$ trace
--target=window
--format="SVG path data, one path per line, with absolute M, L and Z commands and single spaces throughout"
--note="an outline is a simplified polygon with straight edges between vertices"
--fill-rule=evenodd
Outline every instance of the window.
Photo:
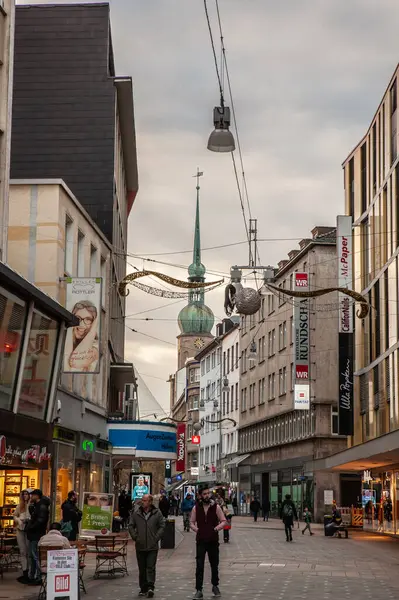
M 199 396 L 198 394 L 191 397 L 192 405 L 192 409 L 194 410 L 198 410 L 199 406 Z
M 279 324 L 279 351 L 280 351 L 284 348 L 283 337 L 283 324 Z
M 206 372 L 208 373 L 210 370 L 210 356 L 207 356 L 206 359 Z
M 256 384 L 254 383 L 249 386 L 249 408 L 251 409 L 255 407 L 255 398 Z
M 222 415 L 225 416 L 226 412 L 226 392 L 223 392 L 222 407 Z
M 259 380 L 258 389 L 258 404 L 260 405 L 264 404 L 265 400 L 265 378 L 261 378 L 263 379 Z
M 201 362 L 201 376 L 204 376 L 205 374 L 205 360 L 204 358 Z
M 289 278 L 289 289 L 292 290 L 294 289 L 294 274 L 292 273 Z
M 270 357 L 274 355 L 275 351 L 275 329 L 274 329 L 268 333 L 268 356 Z
M 220 397 L 220 387 L 221 389 L 220 380 L 219 378 L 217 381 L 216 389 L 216 393 L 217 397 Z
M 205 423 L 205 433 L 209 433 L 210 427 L 210 421 L 209 423 L 210 417 L 208 416 L 210 415 L 206 416 Z
M 239 387 L 237 382 L 235 385 L 235 410 L 238 410 L 239 406 Z
M 290 380 L 291 378 L 290 385 L 290 390 L 292 391 L 294 390 L 295 380 L 295 367 L 294 363 L 291 363 L 291 375 Z
M 274 311 L 275 307 L 275 299 L 273 294 L 270 294 L 268 297 L 268 314 L 270 314 Z
M 22 386 L 19 399 L 18 412 L 25 415 L 34 417 L 44 419 L 47 406 L 47 397 L 53 373 L 53 366 L 58 334 L 58 326 L 57 322 L 48 317 L 34 309 L 26 358 L 24 366 Z
M 253 328 L 256 324 L 256 314 L 252 314 L 251 316 L 250 314 L 250 328 Z
M 269 400 L 273 400 L 275 397 L 275 373 L 271 374 L 270 374 L 268 378 L 268 398 Z
M 230 409 L 232 413 L 234 410 L 234 385 L 231 386 L 230 395 Z
M 64 268 L 65 274 L 72 276 L 73 274 L 73 254 L 74 246 L 73 239 L 74 235 L 73 226 L 73 222 L 71 218 L 66 214 L 65 225 L 65 245 L 64 264 Z
M 227 352 L 227 365 L 226 363 L 227 371 L 227 375 L 230 371 L 230 349 L 228 349 Z
M 84 234 L 80 231 L 78 231 L 78 235 L 77 256 L 77 277 L 85 277 L 85 260 L 84 252 L 85 242 L 85 238 Z
M 200 464 L 201 466 L 205 464 L 204 461 L 204 449 L 200 449 Z
M 90 247 L 90 277 L 97 277 L 97 248 L 95 248 L 92 244 Z
M 106 259 L 102 256 L 101 255 L 100 264 L 100 269 L 102 281 L 102 306 L 106 306 L 105 305 L 107 290 L 107 282 L 106 263 Z
M 215 422 L 215 416 L 213 413 L 211 416 L 210 422 L 211 420 L 211 431 L 214 431 L 216 426 L 214 420 Z
M 236 360 L 235 367 L 236 369 L 238 366 L 238 362 L 240 357 L 239 356 L 239 345 L 237 341 L 235 348 L 236 348 L 235 351 Z
M 265 336 L 262 336 L 259 341 L 259 362 L 263 361 L 265 358 Z
M 0 408 L 8 410 L 12 409 L 13 392 L 22 346 L 24 329 L 26 317 L 26 304 L 21 300 L 3 288 L 0 288 L 0 328 L 2 340 L 0 348 Z
M 205 400 L 205 388 L 201 388 L 201 400 Z
M 290 344 L 292 345 L 294 342 L 295 335 L 294 326 L 294 319 L 292 315 L 290 318 Z
M 223 374 L 225 377 L 226 373 L 226 352 L 223 352 Z
M 215 463 L 215 445 L 212 445 L 211 448 L 211 462 L 212 464 Z
M 190 379 L 190 383 L 194 383 L 199 382 L 200 378 L 200 369 L 198 368 L 193 368 L 191 369 L 190 370 L 190 375 L 189 373 Z
M 219 347 L 217 350 L 217 365 L 220 365 L 221 361 L 222 349 Z
M 337 406 L 331 406 L 331 431 L 333 435 L 338 435 L 339 432 L 338 427 L 338 410 Z
M 231 348 L 231 371 L 233 371 L 235 367 L 234 362 L 234 344 Z
M 243 388 L 241 392 L 241 412 L 245 412 L 247 409 L 247 388 Z
M 286 392 L 286 367 L 282 367 L 284 368 L 279 369 L 279 394 L 280 396 L 285 394 Z
M 246 349 L 242 351 L 241 366 L 241 373 L 245 373 L 247 369 L 246 361 L 247 355 L 247 349 Z
M 211 396 L 212 400 L 215 400 L 216 398 L 216 382 L 212 382 L 211 389 Z
M 245 335 L 247 332 L 247 320 L 246 315 L 243 315 L 241 318 L 241 323 L 242 335 Z
M 205 452 L 205 464 L 208 465 L 209 463 L 209 447 L 206 447 Z
M 216 351 L 214 351 L 211 356 L 211 366 L 213 370 L 216 366 Z

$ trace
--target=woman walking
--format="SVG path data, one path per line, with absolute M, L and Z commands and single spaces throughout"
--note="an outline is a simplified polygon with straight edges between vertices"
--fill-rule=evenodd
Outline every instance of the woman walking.
M 25 527 L 30 517 L 29 509 L 30 499 L 30 494 L 28 490 L 23 490 L 20 496 L 20 500 L 19 504 L 15 510 L 13 517 L 14 517 L 14 522 L 16 529 L 17 542 L 20 553 L 21 564 L 23 572 L 22 576 L 18 578 L 18 582 L 25 583 L 29 582 L 28 573 L 28 542 Z

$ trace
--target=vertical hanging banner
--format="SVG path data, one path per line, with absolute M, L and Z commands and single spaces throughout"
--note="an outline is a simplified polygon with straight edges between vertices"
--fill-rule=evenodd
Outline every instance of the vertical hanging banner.
M 185 460 L 186 438 L 186 423 L 178 423 L 177 428 L 177 453 L 176 468 L 176 472 L 185 472 Z
M 353 406 L 354 402 L 353 385 L 354 361 L 353 348 L 354 344 L 353 321 L 353 308 L 349 297 L 339 292 L 339 332 L 338 336 L 339 356 L 338 364 L 339 380 L 338 421 L 338 431 L 340 435 L 353 435 L 354 429 L 354 413 Z M 352 241 L 352 216 L 337 216 L 337 249 L 338 271 L 338 286 L 352 289 L 352 262 L 353 258 Z
M 294 329 L 295 333 L 294 356 L 294 370 L 295 374 L 294 397 L 294 410 L 308 410 L 310 406 L 310 331 L 309 302 L 307 298 L 299 301 L 294 307 Z M 309 280 L 308 273 L 294 273 L 294 291 L 308 291 L 309 287 Z

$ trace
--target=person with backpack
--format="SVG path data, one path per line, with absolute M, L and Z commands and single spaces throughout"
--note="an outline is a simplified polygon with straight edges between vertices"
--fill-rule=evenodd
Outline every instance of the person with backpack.
M 283 521 L 285 527 L 286 541 L 288 542 L 292 542 L 292 530 L 294 518 L 297 520 L 298 518 L 296 508 L 291 498 L 291 494 L 287 494 L 281 508 L 280 517 Z

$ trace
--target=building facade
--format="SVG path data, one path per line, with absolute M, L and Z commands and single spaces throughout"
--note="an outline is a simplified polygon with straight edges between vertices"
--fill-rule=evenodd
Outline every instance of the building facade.
M 240 402 L 238 478 L 239 482 L 241 512 L 247 512 L 251 497 L 256 496 L 261 500 L 270 500 L 272 514 L 277 514 L 286 493 L 290 493 L 300 512 L 306 504 L 318 518 L 324 511 L 324 490 L 333 490 L 337 503 L 342 499 L 339 475 L 304 469 L 307 461 L 336 452 L 346 446 L 346 438 L 337 435 L 338 366 L 338 310 L 326 311 L 332 296 L 323 297 L 309 310 L 308 323 L 309 332 L 308 345 L 310 399 L 307 410 L 295 409 L 294 395 L 295 377 L 294 303 L 283 294 L 268 293 L 262 300 L 260 311 L 252 317 L 242 317 L 240 336 L 241 357 L 240 362 Z M 293 289 L 297 273 L 306 273 L 310 290 L 337 286 L 336 228 L 316 227 L 312 232 L 312 238 L 301 240 L 299 249 L 290 252 L 288 260 L 281 261 L 275 273 L 275 285 L 281 288 Z M 250 359 L 250 352 L 253 341 L 256 345 L 257 357 Z
M 58 407 L 56 416 L 60 423 L 55 432 L 54 449 L 58 464 L 56 505 L 58 510 L 70 489 L 75 489 L 81 494 L 85 491 L 101 492 L 110 490 L 110 451 L 107 439 L 108 382 L 110 377 L 110 354 L 109 350 L 110 306 L 108 290 L 110 280 L 111 244 L 65 184 L 61 181 L 19 181 L 11 182 L 8 239 L 8 258 L 13 267 L 63 305 L 66 305 L 66 279 L 73 277 L 101 278 L 102 286 L 100 314 L 97 318 L 98 326 L 97 343 L 99 352 L 98 373 L 63 373 L 57 393 Z
M 15 179 L 62 179 L 113 246 L 110 283 L 111 311 L 114 318 L 109 340 L 113 362 L 123 362 L 125 331 L 125 298 L 119 294 L 117 283 L 126 275 L 127 229 L 128 217 L 138 189 L 137 162 L 132 83 L 131 77 L 116 77 L 111 32 L 109 4 L 105 3 L 81 4 L 18 6 L 16 10 L 13 109 L 11 160 L 11 177 Z
M 364 295 L 372 308 L 364 320 L 355 319 L 354 403 L 353 435 L 349 439 L 349 449 L 316 464 L 331 471 L 348 470 L 357 474 L 361 482 L 361 505 L 364 511 L 363 528 L 399 535 L 399 392 L 398 374 L 399 320 L 398 311 L 399 181 L 398 138 L 398 83 L 399 69 L 396 68 L 373 118 L 364 136 L 344 161 L 345 212 L 352 217 L 353 265 L 353 288 Z

